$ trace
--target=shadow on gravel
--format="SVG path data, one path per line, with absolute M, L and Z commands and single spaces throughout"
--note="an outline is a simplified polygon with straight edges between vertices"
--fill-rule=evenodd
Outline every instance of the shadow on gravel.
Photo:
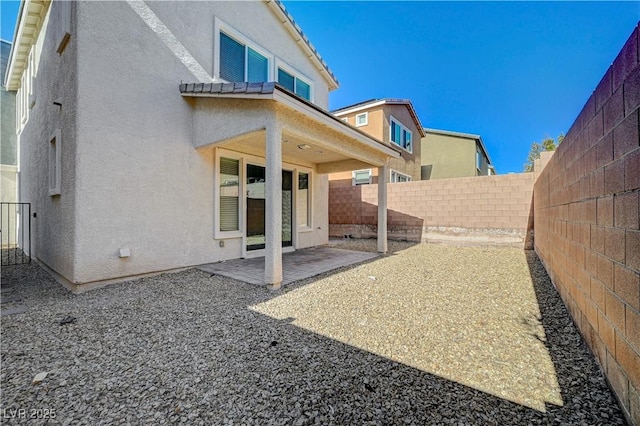
M 596 361 L 579 332 L 539 258 L 533 249 L 525 252 L 541 315 L 536 322 L 544 328 L 544 335 L 534 336 L 545 344 L 555 368 L 562 398 L 565 403 L 564 407 L 559 407 L 546 403 L 548 415 L 552 419 L 562 418 L 562 412 L 568 410 L 573 411 L 574 424 L 626 424 L 623 415 Z M 594 406 L 600 407 L 593 411 Z
M 24 421 L 10 415 L 18 410 L 46 409 L 55 411 L 54 423 L 92 424 L 132 423 L 245 424 L 461 424 L 486 425 L 557 424 L 623 424 L 623 420 L 594 363 L 570 322 L 548 329 L 545 319 L 562 314 L 562 305 L 536 259 L 529 257 L 546 333 L 546 343 L 555 363 L 565 406 L 549 406 L 546 414 L 502 399 L 299 328 L 286 320 L 276 320 L 248 308 L 279 295 L 256 287 L 193 270 L 123 283 L 76 296 L 70 295 L 36 266 L 27 269 L 34 279 L 23 279 L 23 296 L 40 308 L 2 320 L 2 408 L 7 425 Z M 32 384 L 33 376 L 44 371 L 50 372 L 40 384 Z M 77 321 L 60 326 L 60 321 L 71 314 Z M 16 272 L 3 270 L 3 279 L 15 279 Z M 604 399 L 594 401 L 591 393 L 602 394 Z M 47 301 L 38 306 L 39 297 Z

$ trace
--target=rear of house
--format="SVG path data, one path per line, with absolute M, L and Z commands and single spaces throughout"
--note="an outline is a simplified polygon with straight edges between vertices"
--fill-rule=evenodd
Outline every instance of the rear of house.
M 126 277 L 247 256 L 266 255 L 265 282 L 276 285 L 281 281 L 281 253 L 328 242 L 327 172 L 366 167 L 385 167 L 387 159 L 397 153 L 327 114 L 328 92 L 338 87 L 337 80 L 279 2 L 105 2 L 27 1 L 22 4 L 19 25 L 5 84 L 18 92 L 19 117 L 17 131 L 22 151 L 21 199 L 33 205 L 33 246 L 26 248 L 61 281 L 76 291 Z

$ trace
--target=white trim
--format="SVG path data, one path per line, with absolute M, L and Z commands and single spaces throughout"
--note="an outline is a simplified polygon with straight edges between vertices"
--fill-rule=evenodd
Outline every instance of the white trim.
M 315 103 L 314 98 L 315 92 L 313 79 L 300 72 L 278 57 L 276 57 L 274 67 L 274 77 L 273 81 L 278 82 L 278 69 L 281 68 L 286 72 L 293 76 L 296 80 L 299 79 L 310 86 L 310 97 L 309 101 Z M 295 92 L 295 82 L 294 84 L 294 94 Z
M 387 100 L 380 100 L 382 101 L 371 102 L 373 103 L 368 103 L 363 105 L 337 112 L 336 112 L 332 114 L 338 117 L 349 114 L 368 109 L 385 104 Z
M 56 196 L 61 194 L 61 154 L 62 144 L 61 131 L 58 127 L 49 138 L 48 151 L 48 180 L 49 190 L 48 192 L 50 196 Z M 55 149 L 55 158 L 52 158 L 53 153 L 51 151 Z M 55 167 L 55 175 L 53 172 L 52 167 Z M 52 148 L 53 145 L 56 148 Z
M 372 169 L 359 169 L 361 170 L 356 170 L 352 171 L 352 186 L 364 185 L 373 183 L 372 182 L 372 178 L 373 176 Z M 356 173 L 361 172 L 366 172 L 364 171 L 368 172 L 369 176 L 369 182 L 367 183 L 357 183 L 356 180 Z
M 397 146 L 407 152 L 413 154 L 413 142 L 414 144 L 412 132 L 399 120 L 394 117 L 394 116 L 390 114 L 389 125 L 389 142 Z M 409 150 L 402 146 L 402 140 L 399 144 L 394 141 L 393 142 L 392 122 L 394 122 L 401 128 L 401 132 L 400 137 L 403 138 L 403 132 L 407 132 L 411 137 L 411 149 Z
M 392 183 L 402 183 L 404 182 L 394 181 L 393 178 L 394 173 L 398 176 L 402 176 L 406 178 L 406 182 L 411 182 L 413 178 L 409 175 L 398 171 L 393 169 L 390 169 L 389 176 L 389 182 Z
M 246 168 L 248 164 L 266 167 L 266 158 L 222 148 L 214 148 L 213 158 L 215 171 L 214 176 L 214 229 L 213 236 L 214 240 L 240 239 L 242 247 L 241 252 L 241 258 L 248 258 L 264 256 L 264 249 L 247 251 L 246 246 L 246 218 L 247 210 L 246 195 L 247 191 L 246 176 Z M 282 170 L 291 171 L 294 185 L 292 204 L 292 247 L 282 247 L 283 252 L 294 251 L 298 246 L 298 234 L 314 231 L 315 218 L 313 197 L 315 193 L 314 180 L 315 175 L 313 168 L 297 165 L 292 163 L 282 162 Z M 240 178 L 239 193 L 240 202 L 239 209 L 239 231 L 219 231 L 220 212 L 219 207 L 220 188 L 219 163 L 220 157 L 235 159 L 240 161 L 239 180 Z M 305 173 L 309 174 L 308 213 L 308 226 L 297 226 L 298 173 Z
M 302 167 L 297 167 L 294 172 L 294 179 L 296 187 L 294 194 L 294 203 L 295 207 L 294 216 L 294 226 L 297 231 L 296 234 L 310 232 L 314 230 L 314 219 L 313 198 L 314 194 L 313 187 L 313 179 L 314 177 L 312 168 Z M 298 225 L 297 218 L 299 183 L 299 173 L 304 173 L 308 175 L 307 204 L 307 225 Z M 297 248 L 297 240 L 295 245 Z
M 358 127 L 364 126 L 368 125 L 368 112 L 362 112 L 364 113 L 357 114 L 355 117 L 355 126 Z M 359 117 L 361 117 L 364 116 L 364 122 L 360 124 L 358 121 Z
M 244 179 L 244 160 L 241 154 L 231 151 L 223 150 L 215 148 L 214 152 L 214 224 L 213 235 L 214 239 L 218 240 L 238 238 L 242 237 L 244 224 L 244 198 L 242 195 L 245 189 L 243 185 Z M 220 157 L 230 158 L 239 161 L 239 206 L 238 231 L 220 231 Z
M 267 81 L 274 81 L 274 71 L 275 57 L 269 50 L 256 43 L 248 37 L 232 27 L 216 16 L 214 19 L 213 74 L 213 82 L 229 82 L 220 77 L 220 32 L 224 32 L 228 36 L 245 46 L 245 61 L 244 80 L 247 80 L 247 62 L 246 58 L 247 52 L 247 47 L 252 49 L 257 52 L 268 60 L 267 72 L 268 70 Z

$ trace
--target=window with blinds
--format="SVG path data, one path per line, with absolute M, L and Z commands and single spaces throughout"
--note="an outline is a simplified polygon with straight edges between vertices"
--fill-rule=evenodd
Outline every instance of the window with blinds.
M 311 88 L 310 84 L 306 83 L 301 79 L 282 69 L 283 68 L 278 68 L 278 83 L 284 87 L 288 90 L 294 93 L 307 100 L 311 100 Z
M 221 157 L 220 160 L 220 197 L 219 212 L 220 222 L 219 227 L 220 231 L 239 231 L 239 160 Z
M 264 82 L 268 81 L 268 71 L 269 63 L 268 58 L 262 55 L 255 50 L 241 43 L 222 32 L 220 34 L 220 77 L 225 80 L 231 82 Z

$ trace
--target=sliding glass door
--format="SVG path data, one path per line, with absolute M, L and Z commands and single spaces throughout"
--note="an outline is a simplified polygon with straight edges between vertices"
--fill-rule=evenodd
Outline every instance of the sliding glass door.
M 265 248 L 266 239 L 265 230 L 265 209 L 266 205 L 265 190 L 266 178 L 265 167 L 251 164 L 247 164 L 246 177 L 246 237 L 247 251 L 257 250 Z M 293 224 L 292 220 L 293 214 L 293 172 L 284 170 L 282 172 L 282 247 L 292 246 L 293 228 Z

